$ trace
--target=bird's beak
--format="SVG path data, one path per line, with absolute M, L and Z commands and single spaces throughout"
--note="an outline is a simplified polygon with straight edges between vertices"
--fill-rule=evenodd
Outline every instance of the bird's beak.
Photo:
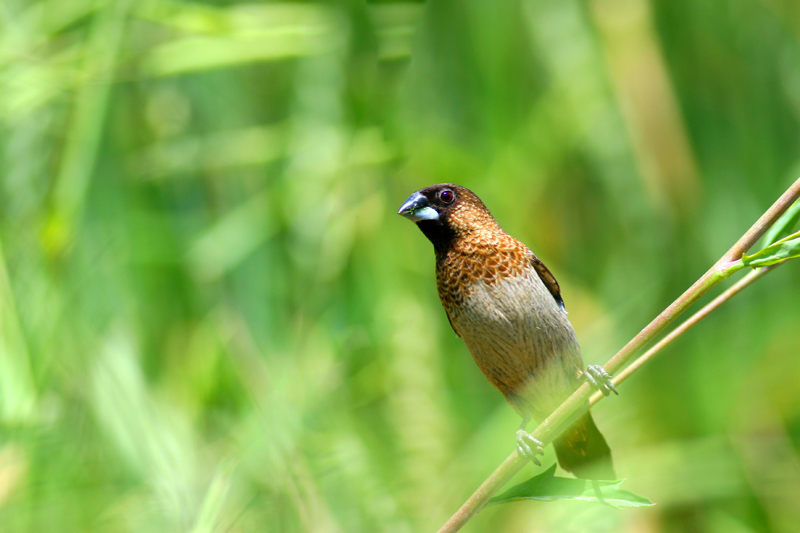
M 411 194 L 404 204 L 398 209 L 398 214 L 403 216 L 415 222 L 423 220 L 435 220 L 439 219 L 439 214 L 435 209 L 431 207 L 427 198 L 418 192 Z

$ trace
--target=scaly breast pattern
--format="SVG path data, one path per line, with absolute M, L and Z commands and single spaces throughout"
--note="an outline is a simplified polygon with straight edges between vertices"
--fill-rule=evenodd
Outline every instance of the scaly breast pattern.
M 521 414 L 530 413 L 537 419 L 546 416 L 576 388 L 583 364 L 575 334 L 564 310 L 560 307 L 530 264 L 529 252 L 525 246 L 512 239 L 511 246 L 451 250 L 437 262 L 437 279 L 440 297 L 453 327 L 462 338 L 480 369 L 491 382 Z

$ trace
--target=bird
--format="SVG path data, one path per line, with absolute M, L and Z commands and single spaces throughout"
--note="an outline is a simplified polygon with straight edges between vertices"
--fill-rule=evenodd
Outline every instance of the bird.
M 538 465 L 536 456 L 543 454 L 543 444 L 525 430 L 530 419 L 542 421 L 586 380 L 607 395 L 616 391 L 607 373 L 598 365 L 585 368 L 576 334 L 569 320 L 559 286 L 553 274 L 527 246 L 504 231 L 478 196 L 467 188 L 449 182 L 423 188 L 411 194 L 397 213 L 414 222 L 434 247 L 438 294 L 452 328 L 465 344 L 482 373 L 522 417 L 522 423 L 516 434 L 516 443 L 518 451 Z M 615 479 L 610 448 L 595 424 L 590 412 L 586 412 L 554 441 L 557 460 L 563 469 L 582 479 Z

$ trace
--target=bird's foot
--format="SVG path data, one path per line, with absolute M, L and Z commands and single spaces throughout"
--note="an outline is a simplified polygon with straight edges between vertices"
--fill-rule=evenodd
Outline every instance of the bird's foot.
M 529 433 L 523 429 L 518 429 L 516 435 L 517 450 L 525 457 L 533 462 L 536 466 L 542 466 L 536 455 L 544 455 L 544 444 Z
M 611 380 L 611 376 L 606 372 L 602 366 L 596 365 L 589 365 L 583 373 L 583 376 L 590 385 L 599 391 L 605 396 L 609 396 L 611 392 L 618 395 L 618 393 Z

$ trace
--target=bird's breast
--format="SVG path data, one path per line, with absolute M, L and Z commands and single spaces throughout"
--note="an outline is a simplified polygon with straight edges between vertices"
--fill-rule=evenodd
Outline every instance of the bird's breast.
M 549 412 L 557 398 L 562 398 L 574 389 L 576 376 L 583 366 L 575 334 L 565 312 L 557 303 L 533 268 L 522 269 L 515 275 L 490 280 L 478 279 L 463 287 L 456 301 L 449 306 L 443 300 L 453 327 L 462 338 L 480 369 L 517 409 L 524 412 Z

